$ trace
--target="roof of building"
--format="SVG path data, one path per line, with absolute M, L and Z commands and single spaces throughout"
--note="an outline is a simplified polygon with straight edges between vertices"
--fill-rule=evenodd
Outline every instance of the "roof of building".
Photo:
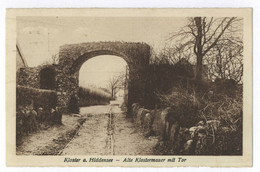
M 17 60 L 18 60 L 22 62 L 22 66 L 24 67 L 28 67 L 28 65 L 24 55 L 22 51 L 22 49 L 18 41 L 16 43 L 17 54 L 18 54 Z

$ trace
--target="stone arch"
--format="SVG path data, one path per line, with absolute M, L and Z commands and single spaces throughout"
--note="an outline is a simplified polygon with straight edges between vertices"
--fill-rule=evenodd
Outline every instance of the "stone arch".
M 129 59 L 125 54 L 116 52 L 115 51 L 107 50 L 93 50 L 93 51 L 86 53 L 78 57 L 78 59 L 76 59 L 70 69 L 70 73 L 73 74 L 77 73 L 80 69 L 83 64 L 88 60 L 94 57 L 102 55 L 112 55 L 120 57 L 124 59 L 128 65 L 130 64 Z
M 57 77 L 58 86 L 57 89 L 59 97 L 58 98 L 58 103 L 62 106 L 66 108 L 71 97 L 77 97 L 77 93 L 79 80 L 79 70 L 83 63 L 92 58 L 101 55 L 113 55 L 118 56 L 124 59 L 128 65 L 129 69 L 128 94 L 128 110 L 130 110 L 131 103 L 138 102 L 142 104 L 145 98 L 145 73 L 147 68 L 149 64 L 150 52 L 150 48 L 148 44 L 142 43 L 135 43 L 113 42 L 97 42 L 92 43 L 85 43 L 79 44 L 65 45 L 60 48 L 58 69 L 59 73 Z
M 43 89 L 54 90 L 56 88 L 55 79 L 56 73 L 54 69 L 50 67 L 46 67 L 40 70 L 40 88 Z

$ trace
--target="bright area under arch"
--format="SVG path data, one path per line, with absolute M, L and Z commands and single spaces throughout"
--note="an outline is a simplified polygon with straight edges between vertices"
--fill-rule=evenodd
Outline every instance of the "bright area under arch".
M 126 62 L 123 58 L 117 56 L 109 55 L 101 55 L 92 58 L 86 61 L 81 67 L 79 73 L 79 86 L 86 87 L 99 87 L 106 88 L 110 78 L 124 73 L 126 72 L 127 63 Z
M 92 105 L 105 104 L 109 103 L 109 100 L 117 100 L 113 102 L 115 103 L 122 104 L 123 102 L 127 103 L 127 92 L 128 86 L 127 82 L 128 74 L 128 69 L 126 61 L 122 58 L 117 56 L 111 55 L 101 55 L 92 58 L 86 61 L 81 67 L 79 73 L 79 84 L 80 88 L 79 92 L 80 102 L 80 106 L 87 106 Z

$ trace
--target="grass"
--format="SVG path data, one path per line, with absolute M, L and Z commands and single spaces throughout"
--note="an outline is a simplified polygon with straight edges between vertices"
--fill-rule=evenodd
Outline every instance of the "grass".
M 80 97 L 79 106 L 81 107 L 85 106 L 98 105 L 104 105 L 109 104 L 110 100 L 112 99 L 110 94 L 103 90 L 103 89 L 96 88 L 90 87 L 92 88 L 86 88 L 80 87 L 79 90 L 79 99 Z
M 173 88 L 172 92 L 165 94 L 157 94 L 158 98 L 160 101 L 160 106 L 165 107 L 171 107 L 175 113 L 174 115 L 177 116 L 180 123 L 180 127 L 189 128 L 195 126 L 199 121 L 203 121 L 206 135 L 202 138 L 199 138 L 198 142 L 199 146 L 196 147 L 194 154 L 199 155 L 242 155 L 242 137 L 243 129 L 242 131 L 243 115 L 243 98 L 242 96 L 243 90 L 241 85 L 236 87 L 237 88 L 233 88 L 228 91 L 224 89 L 214 89 L 214 87 L 207 88 L 209 90 L 198 91 L 194 91 L 194 89 L 187 90 L 182 87 Z M 213 126 L 209 123 L 217 120 L 219 124 L 217 128 L 211 127 Z

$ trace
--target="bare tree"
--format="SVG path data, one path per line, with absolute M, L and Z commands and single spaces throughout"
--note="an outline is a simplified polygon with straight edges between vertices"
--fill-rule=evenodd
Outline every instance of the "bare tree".
M 58 64 L 59 60 L 59 54 L 58 53 L 53 55 L 52 54 L 51 58 L 50 58 L 42 63 L 41 65 L 49 65 Z
M 151 63 L 154 64 L 174 64 L 181 60 L 181 59 L 185 59 L 188 61 L 190 61 L 191 60 L 190 55 L 192 53 L 192 49 L 182 44 L 173 45 L 173 46 L 167 43 L 165 43 L 163 48 L 157 53 L 151 47 Z
M 212 18 L 202 17 L 195 17 L 193 18 L 189 18 L 187 24 L 183 27 L 178 32 L 171 35 L 169 40 L 176 40 L 177 42 L 181 42 L 182 46 L 186 47 L 187 50 L 192 48 L 196 59 L 197 67 L 196 76 L 196 80 L 200 81 L 202 77 L 202 68 L 203 60 L 206 54 L 215 47 L 220 40 L 224 37 L 226 38 L 230 37 L 232 41 L 232 34 L 239 31 L 239 24 L 237 24 L 241 19 L 234 17 L 215 18 L 211 17 Z
M 115 99 L 116 98 L 116 94 L 117 94 L 119 90 L 123 88 L 125 81 L 125 75 L 121 74 L 119 75 L 117 75 L 110 78 L 108 82 L 108 89 L 110 92 L 112 99 Z
M 231 40 L 233 41 L 226 40 L 222 40 L 211 50 L 209 52 L 205 57 L 205 60 L 209 68 L 209 77 L 211 80 L 215 80 L 216 78 L 225 79 L 232 79 L 236 81 L 237 83 L 242 82 L 243 70 L 243 45 L 242 41 L 237 41 Z
M 59 54 L 58 53 L 54 55 L 53 54 L 51 58 L 52 64 L 58 64 L 59 60 Z

